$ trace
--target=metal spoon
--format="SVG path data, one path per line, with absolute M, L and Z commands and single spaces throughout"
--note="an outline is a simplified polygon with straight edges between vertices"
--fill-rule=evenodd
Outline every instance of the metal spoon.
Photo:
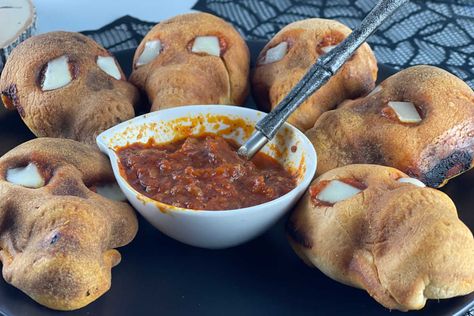
M 279 129 L 287 119 L 303 102 L 328 81 L 351 56 L 381 24 L 399 8 L 403 4 L 410 0 L 381 0 L 377 4 L 368 14 L 357 28 L 343 41 L 328 53 L 317 60 L 303 77 L 277 106 L 277 107 L 257 123 L 255 127 L 256 131 L 252 135 L 238 150 L 238 154 L 246 159 L 250 159 L 270 140 L 275 136 Z

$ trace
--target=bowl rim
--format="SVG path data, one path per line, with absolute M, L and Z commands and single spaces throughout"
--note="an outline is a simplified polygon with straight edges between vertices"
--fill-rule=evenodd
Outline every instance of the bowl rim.
M 314 177 L 317 167 L 317 153 L 311 142 L 304 133 L 286 121 L 283 126 L 289 127 L 304 144 L 305 142 L 305 148 L 310 149 L 305 151 L 306 170 L 302 179 L 294 188 L 285 194 L 275 199 L 259 204 L 242 208 L 222 210 L 210 210 L 182 208 L 155 200 L 135 190 L 125 178 L 118 172 L 119 165 L 118 160 L 111 161 L 112 166 L 117 165 L 113 169 L 114 176 L 119 183 L 118 176 L 129 190 L 135 194 L 137 200 L 145 205 L 152 204 L 156 210 L 161 213 L 184 213 L 197 216 L 212 214 L 212 216 L 226 216 L 230 214 L 236 215 L 238 213 L 248 213 L 263 207 L 272 207 L 289 198 L 294 195 L 298 195 L 300 191 L 304 191 L 310 184 Z M 102 140 L 107 139 L 108 142 L 118 133 L 122 131 L 124 127 L 136 126 L 144 124 L 165 113 L 177 111 L 181 111 L 185 108 L 194 114 L 213 114 L 213 109 L 224 110 L 230 107 L 234 110 L 251 113 L 252 112 L 258 115 L 266 115 L 267 113 L 254 109 L 233 105 L 212 104 L 210 105 L 191 105 L 169 108 L 147 113 L 141 115 L 120 123 L 100 133 L 96 138 L 97 144 L 103 153 L 107 155 L 109 159 L 118 158 L 113 148 Z M 238 113 L 228 113 L 229 116 L 236 116 L 245 119 L 249 119 L 245 115 Z M 136 122 L 141 120 L 145 120 L 140 123 Z M 182 115 L 175 118 L 185 117 Z M 215 113 L 221 115 L 227 115 L 220 113 Z M 166 207 L 166 211 L 161 210 Z M 205 111 L 197 111 L 203 109 Z

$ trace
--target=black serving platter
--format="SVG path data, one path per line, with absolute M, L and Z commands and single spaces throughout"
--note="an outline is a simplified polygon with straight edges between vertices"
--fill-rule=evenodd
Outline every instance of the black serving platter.
M 23 293 L 0 278 L 0 313 L 13 316 L 94 315 L 112 315 L 116 316 L 143 315 L 323 315 L 407 315 L 397 311 L 390 311 L 381 306 L 364 291 L 346 286 L 329 279 L 318 270 L 306 266 L 292 251 L 285 237 L 284 218 L 259 238 L 240 246 L 225 250 L 206 250 L 185 245 L 163 235 L 139 216 L 140 229 L 137 236 L 131 244 L 118 250 L 122 253 L 122 262 L 113 270 L 112 287 L 105 295 L 82 309 L 70 312 L 59 312 L 48 309 L 36 303 Z M 460 218 L 474 231 L 474 213 L 471 207 L 474 201 L 474 170 L 448 183 L 444 190 L 453 198 L 458 207 Z M 34 137 L 15 112 L 0 118 L 0 155 L 17 145 Z M 429 301 L 423 310 L 408 313 L 414 315 L 463 315 L 474 303 L 474 294 L 441 301 Z M 127 74 L 131 72 L 132 49 L 115 54 Z M 379 80 L 383 79 L 394 73 L 394 69 L 379 65 Z M 253 60 L 263 46 L 262 42 L 249 42 Z M 255 107 L 250 98 L 246 106 Z

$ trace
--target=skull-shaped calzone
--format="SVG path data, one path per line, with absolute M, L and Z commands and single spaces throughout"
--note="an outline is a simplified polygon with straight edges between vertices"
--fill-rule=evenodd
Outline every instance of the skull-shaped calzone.
M 384 165 L 394 167 L 432 187 L 442 186 L 450 179 L 473 167 L 474 141 L 474 92 L 461 80 L 446 71 L 430 66 L 415 66 L 402 71 L 387 79 L 366 97 L 343 103 L 337 110 L 326 112 L 306 134 L 312 142 L 318 154 L 318 175 L 334 168 L 355 163 L 367 163 Z
M 260 53 L 252 79 L 253 94 L 261 107 L 267 111 L 273 109 L 288 93 L 304 75 L 320 56 L 327 53 L 347 37 L 351 31 L 348 27 L 334 20 L 318 19 L 314 18 L 295 22 L 286 26 L 275 35 Z M 368 44 L 363 44 L 337 74 L 307 100 L 289 117 L 288 122 L 303 131 L 307 130 L 312 127 L 321 114 L 336 107 L 343 100 L 357 98 L 370 92 L 374 87 L 378 68 L 374 55 Z
M 183 105 L 200 104 L 228 104 L 241 105 L 245 100 L 248 93 L 249 51 L 245 42 L 234 28 L 223 20 L 215 16 L 205 13 L 192 13 L 178 16 L 160 23 L 151 29 L 136 50 L 133 63 L 133 71 L 130 81 L 146 92 L 151 104 L 151 111 Z
M 128 82 L 116 60 L 109 52 L 92 40 L 82 34 L 66 32 L 52 32 L 33 37 L 24 42 L 15 49 L 7 61 L 0 80 L 0 88 L 3 104 L 9 109 L 16 109 L 32 132 L 39 137 L 68 138 L 95 145 L 95 137 L 102 131 L 134 116 L 134 105 L 138 102 L 139 92 L 133 85 Z
M 120 253 L 114 248 L 126 245 L 134 238 L 138 228 L 137 220 L 133 210 L 127 203 L 121 201 L 123 196 L 115 184 L 113 173 L 107 158 L 92 146 L 65 139 L 39 138 L 18 146 L 0 158 L 0 259 L 3 265 L 3 276 L 6 281 L 24 292 L 39 303 L 53 309 L 70 310 L 85 306 L 106 292 L 111 287 L 111 268 L 119 263 L 121 259 Z
M 350 165 L 329 171 L 314 181 L 287 222 L 287 230 L 292 247 L 308 265 L 317 267 L 326 275 L 339 282 L 366 290 L 372 297 L 385 307 L 404 311 L 423 308 L 427 299 L 443 299 L 474 292 L 474 239 L 470 230 L 459 220 L 455 206 L 449 197 L 440 191 L 425 187 L 423 183 L 393 168 L 374 165 Z

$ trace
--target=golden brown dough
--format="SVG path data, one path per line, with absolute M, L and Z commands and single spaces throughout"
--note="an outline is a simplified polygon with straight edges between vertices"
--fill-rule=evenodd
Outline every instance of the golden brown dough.
M 391 166 L 419 179 L 430 187 L 440 187 L 450 179 L 473 167 L 474 141 L 474 92 L 462 80 L 443 70 L 432 66 L 417 66 L 403 70 L 387 79 L 368 96 L 343 103 L 337 110 L 326 112 L 306 134 L 313 144 L 318 154 L 318 165 L 317 174 L 322 174 L 327 171 L 342 166 L 357 163 L 370 163 Z M 393 101 L 412 102 L 421 117 L 421 123 L 402 123 L 388 104 Z
M 119 263 L 121 259 L 120 253 L 114 248 L 126 245 L 134 238 L 138 228 L 137 220 L 133 210 L 127 203 L 108 199 L 90 190 L 115 180 L 108 159 L 92 146 L 65 139 L 39 138 L 20 145 L 0 158 L 0 259 L 3 265 L 3 276 L 6 281 L 24 292 L 39 303 L 53 309 L 64 310 L 73 310 L 89 304 L 107 291 L 111 285 L 111 268 Z M 24 170 L 21 178 L 12 176 L 12 170 L 28 166 L 31 162 L 35 165 L 45 183 L 23 184 L 16 182 L 29 180 Z
M 261 107 L 267 111 L 273 109 L 288 93 L 303 76 L 309 68 L 326 49 L 339 43 L 350 34 L 351 30 L 343 24 L 333 20 L 319 19 L 315 18 L 295 22 L 288 25 L 278 32 L 263 49 L 259 56 L 259 60 L 252 78 L 253 93 Z M 287 121 L 301 130 L 305 131 L 312 127 L 321 114 L 336 107 L 343 100 L 360 97 L 371 91 L 374 87 L 377 73 L 377 65 L 375 57 L 368 44 L 363 44 L 341 70 L 297 109 Z M 288 46 L 287 51 L 282 59 L 274 62 L 265 63 L 267 51 L 285 42 Z
M 373 165 L 350 165 L 329 171 L 315 180 L 290 217 L 287 227 L 290 242 L 296 252 L 308 265 L 316 267 L 328 276 L 342 283 L 366 290 L 372 297 L 385 307 L 404 311 L 423 308 L 427 299 L 443 299 L 474 292 L 474 241 L 472 233 L 458 218 L 455 206 L 448 196 L 437 190 L 401 182 L 407 175 L 393 168 Z M 322 193 L 335 180 L 357 187 L 363 191 L 331 203 Z M 341 194 L 342 190 L 336 190 L 337 194 Z
M 151 111 L 183 105 L 200 104 L 229 104 L 242 105 L 248 95 L 249 51 L 245 42 L 234 28 L 223 20 L 215 16 L 205 13 L 193 13 L 178 16 L 162 22 L 152 28 L 139 45 L 134 56 L 134 70 L 129 80 L 147 93 L 151 105 Z M 196 38 L 204 36 L 217 37 L 218 41 L 217 55 L 202 52 L 192 52 Z M 139 61 L 147 45 L 159 41 L 159 54 L 143 63 Z
M 120 67 L 108 51 L 86 36 L 78 33 L 64 32 L 52 32 L 32 37 L 21 44 L 13 51 L 6 64 L 0 80 L 0 91 L 4 105 L 11 110 L 16 109 L 32 132 L 39 137 L 68 138 L 95 145 L 95 137 L 101 132 L 123 121 L 134 117 L 134 106 L 138 101 L 139 94 L 137 89 L 127 81 Z M 101 69 L 98 64 L 99 58 L 107 63 L 108 69 L 112 70 L 115 77 Z

